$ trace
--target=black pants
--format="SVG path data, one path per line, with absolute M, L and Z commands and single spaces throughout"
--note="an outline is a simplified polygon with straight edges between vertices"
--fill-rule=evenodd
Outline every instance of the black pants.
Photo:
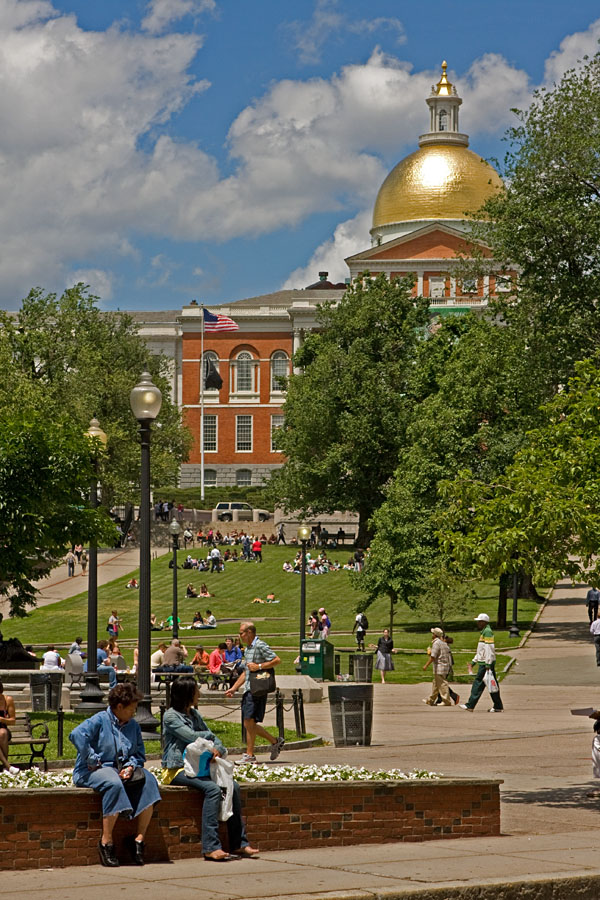
M 598 601 L 593 601 L 588 604 L 588 612 L 590 623 L 598 618 Z
M 596 650 L 596 658 L 597 666 L 600 667 L 600 635 L 596 635 L 594 639 L 595 646 Z

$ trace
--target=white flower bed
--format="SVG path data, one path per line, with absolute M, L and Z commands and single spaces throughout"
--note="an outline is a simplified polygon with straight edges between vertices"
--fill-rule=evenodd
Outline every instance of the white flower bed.
M 439 773 L 422 770 L 416 770 L 406 773 L 399 769 L 381 770 L 370 770 L 364 767 L 357 768 L 349 766 L 319 765 L 268 765 L 250 764 L 235 767 L 235 779 L 241 783 L 277 783 L 281 782 L 294 783 L 349 781 L 375 781 L 434 780 L 441 777 Z M 0 789 L 61 788 L 73 788 L 72 769 L 50 772 L 46 772 L 34 767 L 13 775 L 6 771 L 0 772 Z M 164 770 L 158 767 L 149 769 L 161 784 Z

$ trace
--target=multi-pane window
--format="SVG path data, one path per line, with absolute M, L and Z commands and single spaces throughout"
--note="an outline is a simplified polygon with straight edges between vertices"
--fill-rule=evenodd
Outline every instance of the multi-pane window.
M 445 278 L 441 277 L 430 277 L 429 282 L 430 292 L 430 298 L 434 298 L 439 299 L 445 297 Z
M 283 426 L 284 422 L 284 415 L 271 415 L 271 452 L 278 450 L 274 445 L 274 437 L 277 430 Z
M 203 429 L 204 437 L 204 450 L 210 452 L 217 452 L 217 415 L 208 415 L 204 414 L 204 421 Z
M 285 389 L 282 380 L 288 376 L 288 364 L 289 362 L 287 354 L 283 351 L 276 351 L 271 358 L 271 392 L 280 392 Z
M 438 130 L 441 132 L 448 130 L 448 121 L 447 112 L 443 109 L 439 112 L 438 123 L 439 121 L 439 126 Z
M 240 487 L 247 486 L 251 486 L 252 480 L 252 471 L 249 469 L 240 469 L 236 471 L 236 485 Z
M 237 392 L 251 392 L 253 388 L 252 381 L 253 368 L 252 361 L 252 355 L 247 351 L 241 351 L 237 357 L 236 388 Z
M 217 474 L 216 470 L 212 469 L 204 469 L 204 483 L 206 487 L 212 487 L 216 486 L 217 482 Z
M 248 415 L 240 415 L 236 417 L 236 451 L 252 451 L 252 416 Z
M 462 290 L 464 294 L 475 293 L 477 292 L 478 285 L 477 284 L 477 277 L 468 277 L 463 278 L 462 285 Z

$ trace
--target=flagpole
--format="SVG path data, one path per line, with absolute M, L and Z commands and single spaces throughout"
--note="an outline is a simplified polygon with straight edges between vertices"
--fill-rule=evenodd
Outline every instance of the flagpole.
M 201 453 L 201 500 L 204 501 L 205 497 L 204 452 L 204 383 L 205 379 L 204 372 L 204 334 L 205 326 L 204 309 L 202 306 L 201 311 L 201 348 L 200 371 L 200 431 Z

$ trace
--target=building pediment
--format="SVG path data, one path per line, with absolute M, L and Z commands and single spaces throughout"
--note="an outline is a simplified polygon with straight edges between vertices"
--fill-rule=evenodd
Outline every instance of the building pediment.
M 458 257 L 471 257 L 475 248 L 484 256 L 491 256 L 489 248 L 482 243 L 469 240 L 463 231 L 442 223 L 433 223 L 417 229 L 409 234 L 397 237 L 390 241 L 367 249 L 346 259 L 346 263 L 354 269 L 357 263 L 390 260 L 445 259 L 454 259 Z

